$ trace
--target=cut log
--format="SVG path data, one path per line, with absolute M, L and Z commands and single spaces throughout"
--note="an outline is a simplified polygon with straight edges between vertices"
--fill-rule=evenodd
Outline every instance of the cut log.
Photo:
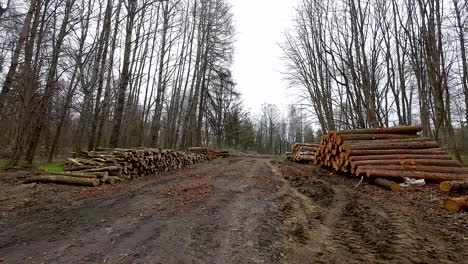
M 352 149 L 349 151 L 349 155 L 353 156 L 364 155 L 374 155 L 395 154 L 420 154 L 441 155 L 447 155 L 448 153 L 447 151 L 439 149 L 440 148 L 433 148 L 429 149 L 391 149 L 385 150 L 387 149 L 381 150 L 356 150 Z
M 64 167 L 64 171 L 80 171 L 84 170 L 93 169 L 97 168 L 97 166 L 84 165 L 80 166 L 75 166 L 65 165 Z
M 400 143 L 406 143 L 429 142 L 433 141 L 433 139 L 428 137 L 417 137 L 419 138 L 403 139 L 397 139 L 369 140 L 355 140 L 345 141 L 341 143 L 347 146 L 359 145 L 372 144 L 379 144 Z
M 422 131 L 424 127 L 420 126 L 399 126 L 401 127 L 385 128 L 378 128 L 362 129 L 352 130 L 336 131 L 335 133 L 340 135 L 347 134 L 417 134 L 417 133 Z
M 400 178 L 405 177 L 418 179 L 422 179 L 440 181 L 463 181 L 468 180 L 468 175 L 453 174 L 445 173 L 432 173 L 415 171 L 411 172 L 405 171 L 397 171 L 375 170 L 366 170 L 358 169 L 356 173 L 358 176 L 365 175 L 368 177 L 383 178 Z
M 74 161 L 79 163 L 83 165 L 100 166 L 103 164 L 101 162 L 97 162 L 92 160 L 81 158 L 76 158 L 72 160 L 74 160 Z
M 122 168 L 119 166 L 109 166 L 107 167 L 103 167 L 87 169 L 82 170 L 79 172 L 85 173 L 102 172 L 106 172 L 111 176 L 120 176 L 122 172 Z
M 351 163 L 353 168 L 356 168 L 360 166 L 377 165 L 407 165 L 411 166 L 416 165 L 441 166 L 454 167 L 462 167 L 462 164 L 457 161 L 453 160 L 440 160 L 420 159 L 396 159 L 392 160 L 371 160 L 359 161 L 355 161 Z
M 357 140 L 372 140 L 393 139 L 412 139 L 420 137 L 418 135 L 398 134 L 341 134 L 343 135 L 338 135 L 337 139 L 338 137 L 342 140 L 341 142 L 337 142 L 338 144 L 342 142 L 342 141 Z
M 91 172 L 87 173 L 73 172 L 67 172 L 63 171 L 65 172 L 48 172 L 49 174 L 54 175 L 61 175 L 74 177 L 89 178 L 106 178 L 108 177 L 108 173 L 106 172 Z
M 439 186 L 442 191 L 446 192 L 457 191 L 461 191 L 468 190 L 468 181 L 444 181 Z
M 370 178 L 369 181 L 370 182 L 376 185 L 385 189 L 390 190 L 395 192 L 400 190 L 401 188 L 402 187 L 398 184 L 392 181 L 380 178 Z
M 460 174 L 468 174 L 468 167 L 455 167 L 435 166 L 413 165 L 365 165 L 363 166 L 359 166 L 359 169 L 368 169 L 373 170 L 371 169 L 380 170 L 396 170 L 401 171 L 399 170 L 410 171 L 433 172 L 449 173 Z
M 389 154 L 385 155 L 381 155 L 359 156 L 352 156 L 349 158 L 351 162 L 355 161 L 372 160 L 378 160 L 409 159 L 421 159 L 442 160 L 452 160 L 452 156 L 448 155 L 435 155 L 413 154 L 393 154 L 387 155 Z
M 448 210 L 450 212 L 458 212 L 468 208 L 468 196 L 460 196 L 462 197 L 457 197 L 444 200 L 443 204 L 444 208 Z
M 117 177 L 111 176 L 104 182 L 107 184 L 113 184 L 117 183 L 119 178 Z
M 348 145 L 348 144 L 342 147 L 347 151 L 354 150 L 377 150 L 400 149 L 424 149 L 435 148 L 439 147 L 438 143 L 436 142 L 404 142 L 402 143 L 389 143 L 367 144 L 354 144 Z
M 74 185 L 97 187 L 100 183 L 99 179 L 93 178 L 74 177 L 70 176 L 56 175 L 42 175 L 40 176 L 34 176 L 27 180 L 27 182 L 32 182 L 53 183 L 67 184 Z

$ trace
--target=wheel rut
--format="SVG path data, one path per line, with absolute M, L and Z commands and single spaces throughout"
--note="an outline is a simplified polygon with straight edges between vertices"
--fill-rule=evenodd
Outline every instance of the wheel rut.
M 368 192 L 368 188 L 376 188 L 367 185 L 365 190 L 352 188 L 352 181 L 346 180 L 346 176 L 332 174 L 319 168 L 283 162 L 279 165 L 273 164 L 275 173 L 280 180 L 278 188 L 282 206 L 280 217 L 289 239 L 283 246 L 284 258 L 284 263 L 316 263 L 460 263 L 467 250 L 461 248 L 467 243 L 457 234 L 452 232 L 452 236 L 442 235 L 434 229 L 433 224 L 415 214 L 413 208 L 394 204 L 391 199 L 383 199 L 376 195 L 376 191 Z

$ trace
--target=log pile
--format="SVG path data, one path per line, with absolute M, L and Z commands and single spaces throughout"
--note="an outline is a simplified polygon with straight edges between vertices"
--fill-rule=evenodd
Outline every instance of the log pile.
M 217 158 L 226 158 L 230 156 L 229 152 L 227 151 L 215 151 L 214 154 Z
M 459 180 L 463 181 L 468 179 L 468 168 L 463 167 L 461 163 L 453 159 L 450 153 L 440 148 L 438 144 L 428 137 L 421 137 L 417 133 L 423 130 L 421 126 L 404 126 L 402 127 L 367 129 L 340 131 L 332 131 L 322 137 L 319 148 L 317 149 L 315 163 L 329 167 L 341 172 L 350 172 L 358 176 L 366 176 L 370 178 L 400 178 L 404 177 L 440 181 L 454 181 Z
M 319 146 L 318 144 L 301 143 L 297 143 L 291 146 L 291 152 L 286 153 L 287 157 L 287 159 L 294 162 L 303 163 L 307 163 L 314 162 L 315 160 L 315 153 Z
M 172 150 L 153 148 L 142 148 L 138 149 L 100 149 L 96 151 L 84 151 L 79 154 L 75 154 L 73 158 L 69 158 L 64 161 L 64 172 L 56 173 L 48 173 L 51 175 L 44 175 L 33 177 L 28 181 L 33 182 L 62 183 L 67 184 L 87 186 L 95 186 L 103 184 L 113 184 L 122 181 L 174 170 L 179 169 L 186 165 L 190 165 L 210 160 L 215 158 L 211 151 L 205 154 L 194 152 L 180 152 Z
M 209 158 L 209 160 L 211 160 L 217 158 L 216 152 L 211 148 L 205 147 L 193 147 L 186 150 L 190 153 L 198 154 L 199 155 L 203 155 Z

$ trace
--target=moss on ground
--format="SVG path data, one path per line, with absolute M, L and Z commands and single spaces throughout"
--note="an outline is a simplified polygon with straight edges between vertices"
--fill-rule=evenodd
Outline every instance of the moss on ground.
M 37 164 L 36 167 L 41 170 L 48 172 L 62 172 L 63 170 L 62 162 L 60 161 L 56 161 L 58 162 L 49 163 L 45 163 Z

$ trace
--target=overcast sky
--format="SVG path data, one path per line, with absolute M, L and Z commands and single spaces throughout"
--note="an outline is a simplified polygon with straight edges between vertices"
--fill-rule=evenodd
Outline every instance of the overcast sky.
M 236 51 L 233 72 L 234 77 L 238 85 L 237 87 L 242 94 L 246 108 L 251 110 L 252 115 L 258 113 L 263 103 L 270 103 L 278 105 L 282 110 L 290 103 L 294 102 L 293 92 L 287 89 L 287 83 L 283 81 L 280 72 L 282 69 L 282 64 L 281 60 L 282 52 L 278 44 L 283 41 L 286 29 L 291 26 L 294 15 L 294 9 L 297 4 L 298 0 L 229 0 L 232 4 L 237 34 L 235 47 Z

